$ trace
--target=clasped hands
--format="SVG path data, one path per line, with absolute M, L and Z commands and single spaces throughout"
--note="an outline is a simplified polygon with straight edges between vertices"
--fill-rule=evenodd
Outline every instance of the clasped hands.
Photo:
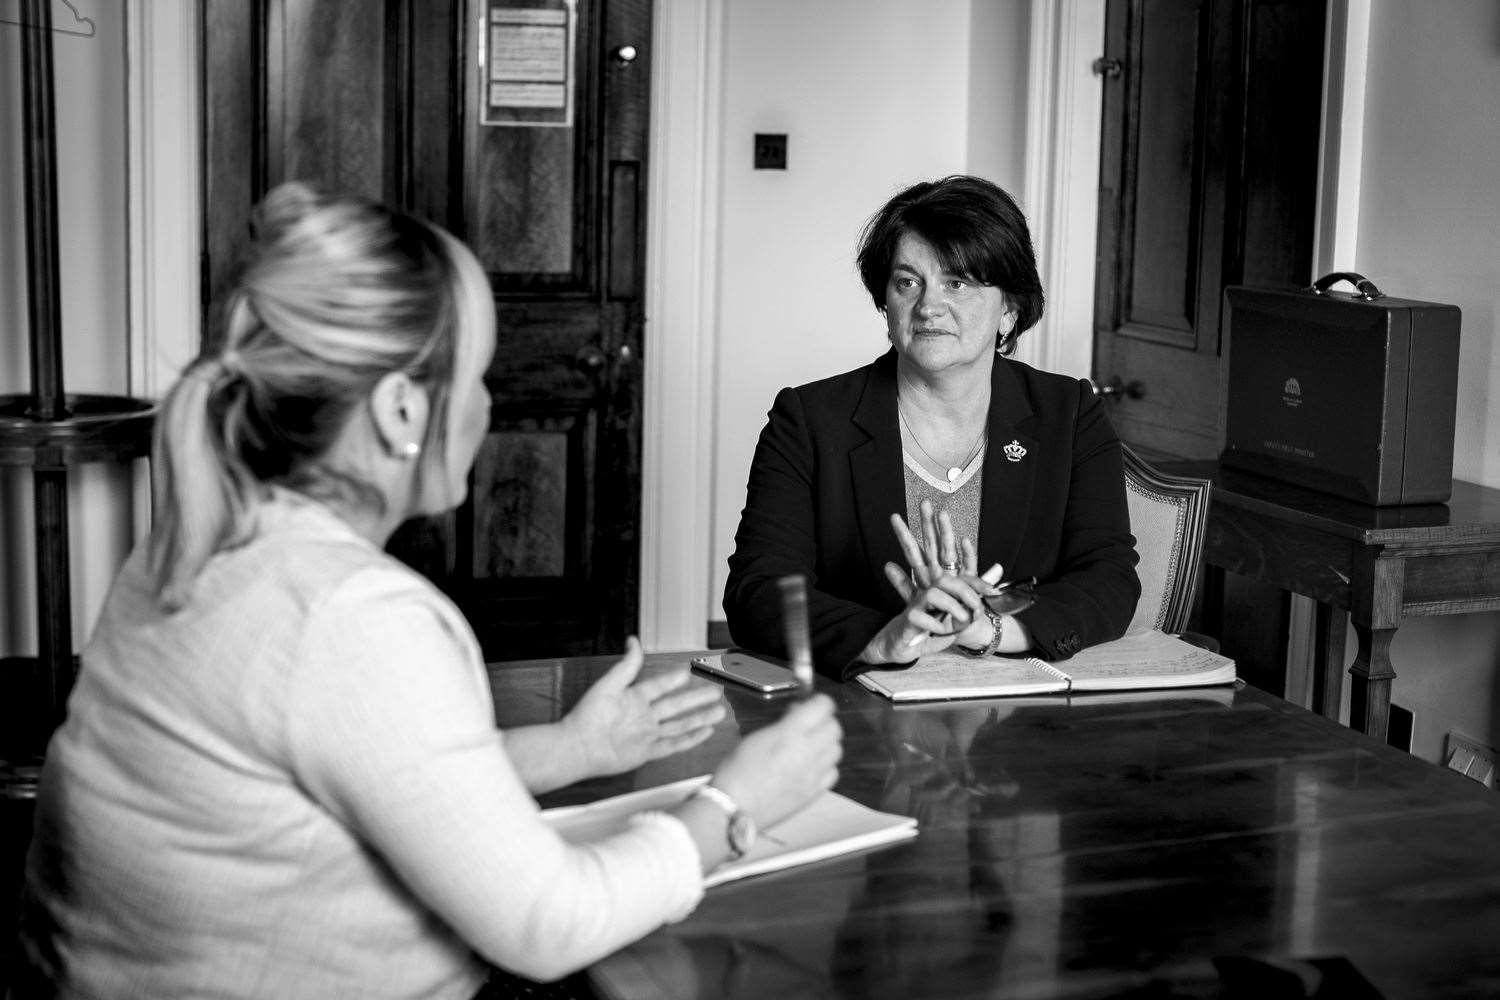
M 907 605 L 868 642 L 860 657 L 866 663 L 906 662 L 956 644 L 972 648 L 987 646 L 993 636 L 993 626 L 984 611 L 983 598 L 997 593 L 997 589 L 980 578 L 977 549 L 970 538 L 958 538 L 946 509 L 935 516 L 931 502 L 923 500 L 920 510 L 923 539 L 919 544 L 900 515 L 892 514 L 891 523 L 908 564 L 907 568 L 890 561 L 883 568 L 886 577 Z

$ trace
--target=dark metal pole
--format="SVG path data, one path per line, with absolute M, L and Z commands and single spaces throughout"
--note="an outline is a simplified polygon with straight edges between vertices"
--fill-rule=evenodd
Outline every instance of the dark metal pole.
M 51 422 L 65 416 L 58 273 L 55 115 L 50 11 L 49 0 L 23 0 L 21 38 L 23 66 L 23 125 L 25 137 L 24 175 L 26 184 L 27 258 L 29 263 L 28 310 L 31 338 L 31 369 L 34 418 Z
M 56 133 L 50 0 L 24 0 L 22 7 L 23 121 L 24 126 L 28 273 L 28 314 L 30 329 L 32 392 L 31 417 L 41 421 L 57 421 L 68 417 L 64 386 L 60 310 L 56 160 Z M 37 543 L 36 552 L 38 641 L 39 662 L 45 686 L 46 718 L 37 720 L 49 731 L 61 718 L 73 673 L 66 465 L 59 456 L 55 463 L 38 454 L 33 473 Z
M 36 568 L 37 579 L 38 657 L 46 704 L 46 717 L 37 720 L 48 734 L 61 722 L 74 675 L 69 555 L 67 473 L 65 469 L 47 470 L 34 470 L 34 512 L 37 528 Z

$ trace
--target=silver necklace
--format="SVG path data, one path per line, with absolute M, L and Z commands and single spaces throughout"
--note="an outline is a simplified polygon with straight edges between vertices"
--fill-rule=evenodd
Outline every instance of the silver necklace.
M 977 453 L 986 436 L 987 427 L 982 427 L 978 436 L 961 463 L 955 466 L 946 466 L 946 480 L 951 484 L 956 482 Z M 945 464 L 936 460 L 932 455 L 922 444 L 904 415 L 904 411 L 898 398 L 898 416 L 913 442 L 933 466 L 943 468 Z

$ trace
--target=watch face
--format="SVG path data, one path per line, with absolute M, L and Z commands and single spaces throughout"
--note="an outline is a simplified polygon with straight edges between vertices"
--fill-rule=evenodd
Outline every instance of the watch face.
M 757 830 L 754 821 L 745 813 L 741 811 L 736 813 L 731 819 L 728 829 L 728 838 L 732 849 L 739 855 L 747 853 L 753 846 L 757 837 Z

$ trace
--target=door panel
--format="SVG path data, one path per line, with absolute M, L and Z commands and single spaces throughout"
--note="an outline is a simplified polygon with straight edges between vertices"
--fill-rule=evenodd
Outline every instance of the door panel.
M 390 549 L 434 579 L 464 609 L 489 659 L 614 651 L 635 627 L 640 476 L 640 355 L 645 161 L 651 7 L 648 0 L 260 0 L 206 0 L 206 21 L 232 30 L 205 35 L 206 94 L 242 125 L 206 123 L 208 188 L 233 193 L 232 204 L 206 204 L 214 252 L 236 248 L 250 204 L 271 185 L 293 177 L 377 197 L 436 220 L 468 243 L 489 275 L 495 295 L 498 349 L 485 381 L 492 394 L 491 427 L 474 467 L 469 500 L 450 516 L 403 525 Z M 209 259 L 206 286 L 221 287 L 226 260 Z
M 200 285 L 205 331 L 213 330 L 212 306 L 222 293 L 231 262 L 240 256 L 248 241 L 247 213 L 267 187 L 265 180 L 264 129 L 254 120 L 264 107 L 252 98 L 263 81 L 264 14 L 259 5 L 228 0 L 204 0 L 202 50 L 203 78 L 203 250 Z
M 1194 140 L 1199 90 L 1198 53 L 1202 9 L 1184 5 L 1161 13 L 1162 31 L 1140 32 L 1134 60 L 1142 69 L 1133 76 L 1135 109 L 1152 109 L 1151 121 L 1129 131 L 1126 138 L 1134 149 L 1134 196 L 1122 244 L 1124 273 L 1130 279 L 1121 309 L 1121 335 L 1194 349 L 1194 274 L 1184 263 L 1193 259 L 1197 245 L 1195 199 L 1181 195 L 1198 187 L 1200 165 Z M 1156 115 L 1177 127 L 1157 128 Z
M 569 456 L 584 453 L 594 428 L 586 412 L 538 422 L 535 429 L 491 433 L 478 453 L 474 473 L 475 490 L 472 573 L 480 577 L 558 578 L 567 575 L 579 552 L 586 550 L 580 539 L 569 538 L 568 527 L 582 519 L 568 517 L 567 505 L 586 494 L 579 483 L 571 482 Z
M 1214 458 L 1222 446 L 1222 289 L 1230 283 L 1304 284 L 1310 281 L 1325 4 L 1286 0 L 1109 0 L 1105 56 L 1123 69 L 1105 80 L 1095 324 L 1095 378 L 1100 385 L 1114 382 L 1131 390 L 1113 395 L 1113 417 L 1123 437 L 1147 453 Z
M 1298 72 L 1259 72 L 1247 80 L 1243 172 L 1238 210 L 1240 239 L 1234 246 L 1240 256 L 1231 262 L 1239 283 L 1267 285 L 1310 283 L 1312 279 L 1314 227 L 1316 207 L 1316 157 L 1320 123 L 1323 32 L 1308 24 L 1308 12 L 1289 4 L 1256 4 L 1251 11 L 1248 61 L 1253 67 L 1289 62 Z M 1321 27 L 1323 4 L 1316 4 L 1317 27 Z
M 542 289 L 586 291 L 587 233 L 582 225 L 589 217 L 579 181 L 588 174 L 587 148 L 579 144 L 576 128 L 474 126 L 467 146 L 473 151 L 465 175 L 471 178 L 465 210 L 466 239 L 492 278 L 497 291 L 537 291 Z
M 265 111 L 269 187 L 288 179 L 315 178 L 331 188 L 388 200 L 392 122 L 392 82 L 384 71 L 387 46 L 386 4 L 380 0 L 278 0 L 267 5 L 266 71 L 268 80 L 278 81 L 276 92 L 267 96 Z

